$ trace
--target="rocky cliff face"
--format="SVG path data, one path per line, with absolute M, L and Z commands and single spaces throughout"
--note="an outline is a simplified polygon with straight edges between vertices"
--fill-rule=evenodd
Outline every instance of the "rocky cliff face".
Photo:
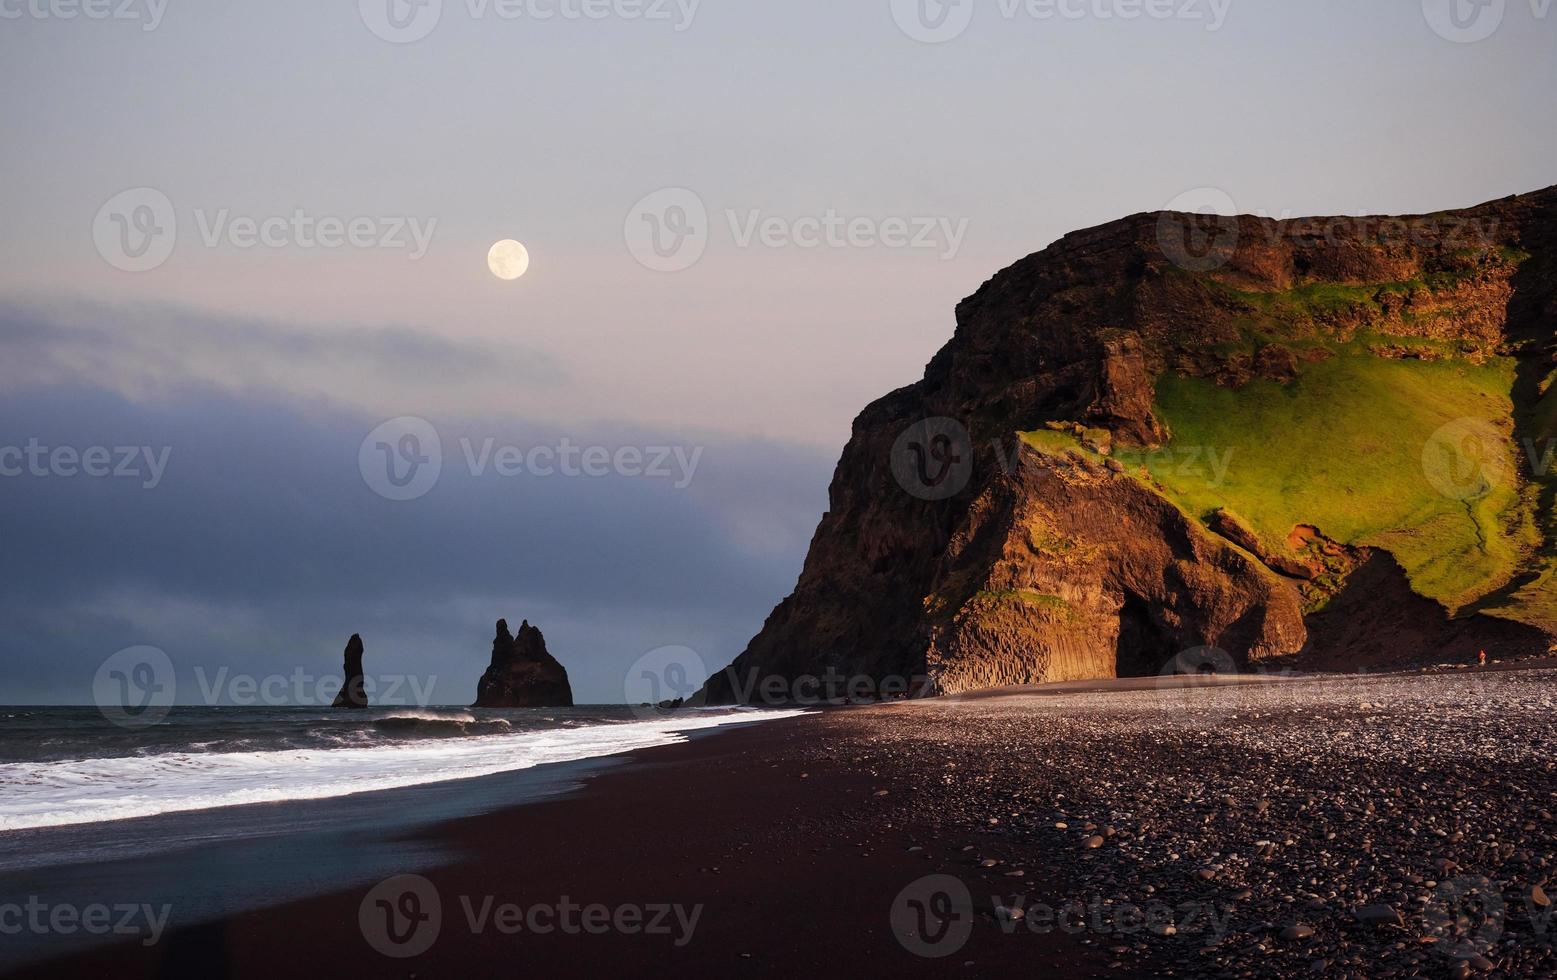
M 528 707 L 572 707 L 573 698 L 566 670 L 547 650 L 541 630 L 523 621 L 516 635 L 511 635 L 505 620 L 498 620 L 493 644 L 491 664 L 479 682 L 476 707 L 503 708 Z
M 365 709 L 369 706 L 369 700 L 365 690 L 363 662 L 364 645 L 360 635 L 353 634 L 345 648 L 343 671 L 343 688 L 334 700 L 333 708 Z
M 1539 447 L 1557 431 L 1557 397 L 1549 402 L 1557 305 L 1557 188 L 1461 211 L 1403 218 L 1265 219 L 1146 213 L 1072 235 L 1002 271 L 957 308 L 955 335 L 928 365 L 923 380 L 872 403 L 856 420 L 798 584 L 731 667 L 708 681 L 708 698 L 737 701 L 756 677 L 834 674 L 916 679 L 917 686 L 946 693 L 993 685 L 1154 673 L 1187 648 L 1219 647 L 1239 666 L 1278 661 L 1362 667 L 1340 644 L 1355 644 L 1355 631 L 1337 628 L 1332 602 L 1356 623 L 1377 615 L 1371 637 L 1386 659 L 1437 659 L 1444 644 L 1466 647 L 1486 636 L 1506 653 L 1544 651 L 1557 626 L 1557 572 L 1549 565 L 1554 487 L 1519 447 Z M 1442 615 L 1442 630 L 1391 637 L 1397 617 L 1424 602 Z M 1367 596 L 1347 584 L 1357 568 L 1368 568 Z

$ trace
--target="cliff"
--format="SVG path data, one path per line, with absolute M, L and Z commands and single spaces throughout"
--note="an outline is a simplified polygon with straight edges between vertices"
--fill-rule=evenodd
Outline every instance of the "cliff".
M 1274 219 L 1145 213 L 1071 235 L 1003 270 L 957 307 L 955 333 L 917 382 L 869 405 L 856 420 L 797 586 L 729 669 L 709 679 L 706 698 L 731 702 L 758 677 L 837 673 L 949 693 L 993 685 L 1154 673 L 1186 649 L 1220 647 L 1237 666 L 1281 663 L 1342 668 L 1444 659 L 1490 643 L 1506 655 L 1546 651 L 1557 628 L 1551 463 L 1557 404 L 1551 390 L 1557 299 L 1557 188 L 1460 211 L 1408 217 Z

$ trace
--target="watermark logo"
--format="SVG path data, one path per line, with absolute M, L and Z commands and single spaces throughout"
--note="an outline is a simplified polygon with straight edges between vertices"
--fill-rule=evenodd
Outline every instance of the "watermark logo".
M 427 37 L 437 27 L 442 15 L 443 0 L 359 0 L 359 12 L 366 27 L 376 36 L 390 43 L 401 44 L 411 43 Z
M 744 705 L 797 706 L 885 701 L 927 696 L 933 691 L 933 685 L 929 676 L 846 674 L 832 665 L 825 666 L 819 673 L 806 673 L 789 676 L 778 674 L 762 674 L 753 668 L 742 672 L 732 665 L 722 672 L 737 702 Z
M 1356 245 L 1394 248 L 1407 245 L 1423 249 L 1473 253 L 1485 256 L 1494 254 L 1505 237 L 1497 219 L 1459 216 L 1441 217 L 1393 217 L 1362 214 L 1324 217 L 1300 217 L 1289 209 L 1276 213 L 1256 208 L 1247 215 L 1256 221 L 1242 221 L 1236 201 L 1226 192 L 1213 186 L 1188 190 L 1167 203 L 1158 220 L 1157 237 L 1159 247 L 1168 260 L 1189 272 L 1212 272 L 1231 261 L 1247 235 L 1274 247 L 1293 238 L 1334 247 Z
M 891 906 L 890 923 L 894 937 L 907 950 L 917 956 L 934 959 L 950 956 L 961 950 L 971 938 L 974 923 L 972 896 L 966 884 L 954 876 L 942 874 L 923 877 L 913 882 L 898 893 Z
M 1428 934 L 1438 939 L 1433 948 L 1452 959 L 1466 959 L 1487 954 L 1502 936 L 1505 916 L 1505 905 L 1498 886 L 1483 876 L 1462 876 L 1440 882 L 1434 889 L 1423 912 Z
M 662 903 L 608 905 L 579 903 L 565 895 L 555 902 L 520 903 L 500 900 L 497 895 L 458 895 L 456 904 L 462 915 L 445 917 L 441 895 L 432 883 L 419 875 L 402 875 L 388 879 L 368 892 L 359 908 L 359 928 L 371 948 L 391 959 L 410 959 L 428 953 L 448 927 L 465 927 L 472 936 L 492 934 L 508 937 L 523 935 L 587 935 L 668 936 L 679 949 L 691 943 L 705 906 Z
M 456 440 L 459 451 L 449 459 L 463 463 L 470 478 L 602 478 L 610 476 L 668 480 L 677 491 L 692 485 L 704 454 L 703 446 L 671 445 L 588 445 L 563 437 L 553 443 L 541 443 L 523 447 L 488 437 L 479 440 L 463 435 Z M 438 484 L 444 465 L 441 438 L 432 424 L 418 417 L 402 417 L 384 422 L 367 435 L 359 448 L 359 470 L 367 487 L 388 500 L 405 501 L 419 499 Z
M 913 496 L 929 501 L 946 500 L 962 492 L 968 485 L 972 477 L 974 456 L 972 439 L 966 428 L 955 419 L 939 417 L 916 422 L 899 435 L 891 450 L 890 467 L 894 477 L 902 488 Z
M 234 673 L 227 665 L 210 672 L 201 664 L 194 671 L 201 702 L 209 706 L 215 705 L 284 707 L 293 706 L 331 706 L 345 687 L 346 679 L 339 674 L 318 675 L 300 666 L 285 674 L 276 673 L 261 677 L 245 673 Z M 434 694 L 438 680 L 437 675 L 365 675 L 357 679 L 361 685 L 359 692 L 374 708 L 404 707 L 428 709 L 434 702 Z M 420 720 L 437 721 L 439 715 Z M 451 717 L 451 721 L 459 722 L 459 717 Z
M 171 200 L 159 190 L 143 187 L 123 191 L 106 201 L 97 212 L 92 224 L 93 242 L 100 256 L 114 268 L 131 273 L 147 272 L 160 267 L 172 255 L 177 239 L 177 217 Z
M 1239 673 L 1237 662 L 1227 651 L 1215 646 L 1198 646 L 1181 651 L 1165 663 L 1160 672 L 1160 676 L 1173 679 L 1172 696 L 1183 710 L 1197 722 L 1204 724 L 1214 722 L 1236 712 L 1245 698 L 1245 693 L 1239 683 L 1230 684 L 1221 679 Z
M 533 445 L 527 448 L 511 445 L 498 445 L 497 440 L 489 437 L 478 443 L 468 437 L 461 437 L 458 442 L 470 475 L 479 479 L 489 473 L 501 478 L 562 476 L 566 478 L 599 478 L 611 475 L 632 478 L 670 479 L 677 490 L 687 489 L 694 479 L 705 447 L 658 445 L 608 447 L 599 445 L 580 445 L 563 436 L 555 445 Z
M 702 258 L 710 238 L 710 223 L 706 205 L 696 193 L 686 188 L 665 188 L 649 194 L 636 203 L 628 213 L 624 226 L 624 237 L 628 250 L 639 263 L 653 272 L 678 272 L 690 268 Z
M 1171 20 L 1203 23 L 1207 32 L 1218 32 L 1225 24 L 1233 0 L 993 0 L 987 4 L 999 17 L 1008 22 L 1023 18 L 1039 22 L 1094 20 L 1102 21 Z M 929 44 L 945 43 L 963 35 L 971 24 L 977 0 L 891 0 L 891 13 L 900 31 L 913 40 Z
M 1433 31 L 1446 40 L 1456 43 L 1475 43 L 1489 38 L 1501 26 L 1506 14 L 1507 0 L 1422 0 L 1423 15 Z
M 210 250 L 225 247 L 247 252 L 255 248 L 316 250 L 371 249 L 406 252 L 413 261 L 426 256 L 438 226 L 437 219 L 404 215 L 356 216 L 316 215 L 298 208 L 287 214 L 263 215 L 234 214 L 229 208 L 195 208 L 192 213 L 199 244 Z M 152 188 L 134 188 L 114 196 L 100 208 L 92 224 L 92 238 L 99 255 L 114 268 L 129 272 L 147 272 L 162 266 L 172 255 L 178 239 L 179 213 L 167 194 Z
M 1240 227 L 1233 198 L 1219 189 L 1206 187 L 1187 191 L 1171 200 L 1158 220 L 1157 241 L 1164 255 L 1177 266 L 1191 272 L 1208 272 L 1223 267 L 1233 256 L 1239 243 Z
M 373 249 L 407 252 L 410 259 L 417 260 L 425 256 L 430 248 L 438 224 L 437 219 L 403 215 L 345 217 L 330 215 L 314 215 L 298 208 L 286 215 L 234 215 L 227 207 L 211 211 L 199 207 L 193 213 L 202 246 L 213 249 L 225 246 L 244 251 L 256 248 L 277 249 L 296 248 L 306 250 Z
M 389 958 L 408 959 L 425 954 L 436 943 L 442 928 L 443 913 L 441 897 L 433 883 L 420 875 L 401 875 L 385 880 L 367 893 L 359 908 L 359 927 L 364 938 L 375 951 Z
M 969 227 L 969 219 L 927 215 L 872 216 L 843 214 L 830 207 L 816 214 L 789 216 L 771 214 L 759 209 L 725 209 L 721 211 L 731 245 L 739 249 L 882 249 L 900 252 L 934 252 L 941 261 L 952 261 L 959 253 Z M 642 198 L 629 212 L 624 227 L 624 242 L 636 260 L 651 271 L 680 272 L 698 263 L 712 240 L 714 228 L 707 205 L 699 195 L 685 188 L 665 188 Z
M 508 22 L 522 21 L 537 24 L 559 21 L 601 21 L 609 19 L 652 22 L 669 22 L 678 34 L 690 28 L 702 0 L 463 0 L 464 13 L 473 21 L 480 22 L 491 18 Z M 390 43 L 405 44 L 425 39 L 439 26 L 443 11 L 443 0 L 359 0 L 359 11 L 364 24 L 376 36 Z
M 969 223 L 967 218 L 954 219 L 944 216 L 895 216 L 883 218 L 862 215 L 847 216 L 828 208 L 822 214 L 795 218 L 765 214 L 759 209 L 751 209 L 743 213 L 727 208 L 725 215 L 734 244 L 742 250 L 757 245 L 770 249 L 871 249 L 935 251 L 942 262 L 955 259 L 965 238 Z
M 159 486 L 166 471 L 172 450 L 168 445 L 158 449 L 148 446 L 90 446 L 82 448 L 67 446 L 46 447 L 36 438 L 30 438 L 25 446 L 0 446 L 0 477 L 71 478 L 81 476 L 93 479 L 130 479 L 140 481 L 142 489 L 152 490 Z
M 148 948 L 156 945 L 164 934 L 174 908 L 168 904 L 158 906 L 131 903 L 75 905 L 46 903 L 37 896 L 30 896 L 25 903 L 12 902 L 0 903 L 0 935 L 18 936 L 24 932 L 39 936 L 71 936 L 80 934 L 121 939 L 140 937 L 140 944 Z
M 1509 456 L 1510 444 L 1505 435 L 1490 421 L 1474 418 L 1459 418 L 1441 427 L 1430 436 L 1424 446 L 1421 459 L 1422 470 L 1427 480 L 1439 493 L 1451 499 L 1465 501 L 1478 499 L 1509 483 L 1513 476 Z
M 891 10 L 893 18 L 900 30 L 911 39 L 926 44 L 944 43 L 960 37 L 971 24 L 974 12 L 974 0 L 891 0 Z
M 143 32 L 151 32 L 159 28 L 171 0 L 0 0 L 0 19 L 11 20 L 26 18 L 37 20 L 74 20 L 80 18 L 96 21 L 106 20 L 139 22 Z
M 672 645 L 660 647 L 643 655 L 630 667 L 624 679 L 624 701 L 638 718 L 656 717 L 670 712 L 680 703 L 693 695 L 709 675 L 703 660 L 693 648 Z
M 176 673 L 170 658 L 163 650 L 149 646 L 135 646 L 118 651 L 103 662 L 96 672 L 93 683 L 93 699 L 100 712 L 108 721 L 123 728 L 136 729 L 156 726 L 167 717 L 176 699 L 177 689 Z
M 438 432 L 427 420 L 416 417 L 400 417 L 384 422 L 370 432 L 359 448 L 359 470 L 366 485 L 378 495 L 391 501 L 409 501 L 423 497 L 437 485 L 442 472 L 442 449 Z

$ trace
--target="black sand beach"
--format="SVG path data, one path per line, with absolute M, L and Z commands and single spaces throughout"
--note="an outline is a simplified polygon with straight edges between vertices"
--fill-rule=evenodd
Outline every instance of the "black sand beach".
M 526 971 L 558 976 L 935 976 L 1003 973 L 1066 976 L 1464 976 L 1478 971 L 1533 976 L 1556 970 L 1544 884 L 1552 870 L 1557 784 L 1552 749 L 1556 673 L 1544 670 L 1329 678 L 1163 690 L 1096 685 L 824 711 L 645 751 L 568 796 L 442 824 L 426 832 L 448 863 L 421 870 L 437 898 L 357 887 L 171 933 L 154 947 L 122 944 L 23 969 L 17 977 L 258 977 L 321 969 L 340 976 L 436 977 Z M 404 959 L 382 956 L 391 910 L 402 933 L 426 952 Z

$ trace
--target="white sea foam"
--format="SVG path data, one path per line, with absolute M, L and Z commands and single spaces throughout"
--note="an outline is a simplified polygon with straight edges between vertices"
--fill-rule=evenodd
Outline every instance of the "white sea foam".
M 707 717 L 694 716 L 368 747 L 215 753 L 177 752 L 154 755 L 48 762 L 0 763 L 0 831 L 72 825 L 249 804 L 326 798 L 517 771 L 541 764 L 582 760 L 684 741 L 683 732 L 797 715 L 799 711 L 753 711 Z

